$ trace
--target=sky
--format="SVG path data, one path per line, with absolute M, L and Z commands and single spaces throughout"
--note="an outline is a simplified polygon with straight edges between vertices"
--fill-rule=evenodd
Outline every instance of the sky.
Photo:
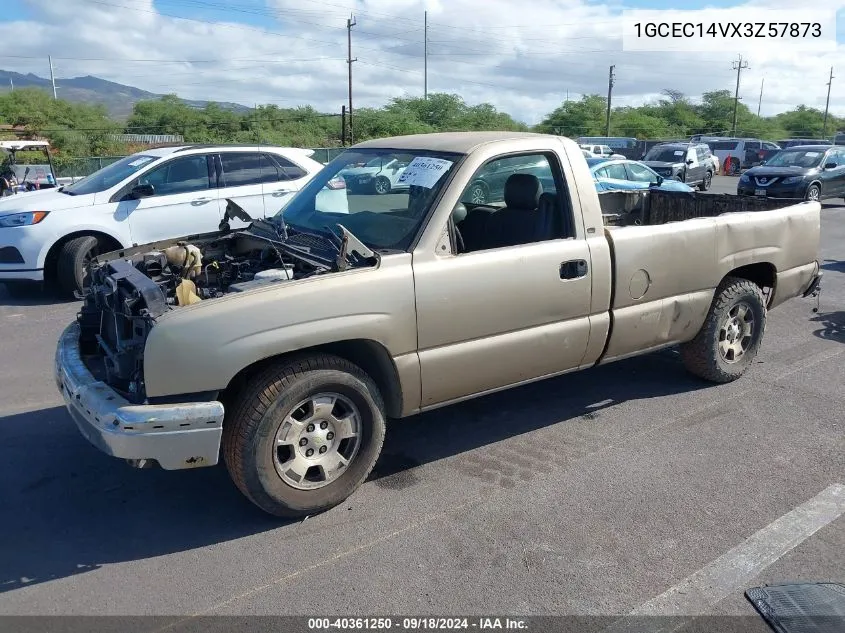
M 702 44 L 684 42 L 677 51 L 623 51 L 623 29 L 632 22 L 631 10 L 675 10 L 679 5 L 696 12 L 683 19 L 761 19 L 772 9 L 800 11 L 809 4 L 795 0 L 615 0 L 530 0 L 530 4 L 509 0 L 97 0 L 0 0 L 0 68 L 49 78 L 48 54 L 52 56 L 57 78 L 91 75 L 158 93 L 175 93 L 184 98 L 237 102 L 246 105 L 274 103 L 282 107 L 309 105 L 326 112 L 338 112 L 347 101 L 347 18 L 355 16 L 352 39 L 353 107 L 379 107 L 395 97 L 424 95 L 424 17 L 428 16 L 428 92 L 457 93 L 469 104 L 487 102 L 529 124 L 534 124 L 567 99 L 577 99 L 583 94 L 607 94 L 609 65 L 614 65 L 613 105 L 638 105 L 658 99 L 664 89 L 679 90 L 697 102 L 705 91 L 735 88 L 737 74 L 731 64 L 741 53 L 748 66 L 741 72 L 740 97 L 756 113 L 762 85 L 761 115 L 772 115 L 802 104 L 824 109 L 830 68 L 834 68 L 830 99 L 830 112 L 845 117 L 845 0 L 817 0 L 808 6 L 829 11 L 831 40 L 828 49 L 805 50 L 762 43 L 742 53 L 736 41 Z

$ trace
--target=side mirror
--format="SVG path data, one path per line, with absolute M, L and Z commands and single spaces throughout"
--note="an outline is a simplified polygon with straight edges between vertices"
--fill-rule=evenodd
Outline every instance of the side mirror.
M 661 186 L 664 181 L 664 179 L 662 176 L 658 176 L 656 182 L 657 186 Z
M 130 192 L 130 197 L 134 199 L 139 199 L 149 197 L 155 195 L 155 190 L 153 184 L 139 184 L 132 188 Z
M 767 162 L 767 160 L 762 160 L 760 164 L 761 165 L 765 165 Z
M 824 165 L 824 170 L 833 169 L 839 168 L 837 163 L 829 162 Z
M 690 165 L 694 163 L 693 159 L 687 159 L 686 162 L 687 165 Z

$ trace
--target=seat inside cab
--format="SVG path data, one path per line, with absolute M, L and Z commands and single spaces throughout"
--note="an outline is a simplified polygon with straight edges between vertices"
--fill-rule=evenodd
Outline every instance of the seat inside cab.
M 561 216 L 556 193 L 544 192 L 540 179 L 535 175 L 523 173 L 514 173 L 507 178 L 504 187 L 504 206 L 483 205 L 475 206 L 470 209 L 463 203 L 458 204 L 453 211 L 452 217 L 456 230 L 459 254 L 550 240 L 563 237 Z

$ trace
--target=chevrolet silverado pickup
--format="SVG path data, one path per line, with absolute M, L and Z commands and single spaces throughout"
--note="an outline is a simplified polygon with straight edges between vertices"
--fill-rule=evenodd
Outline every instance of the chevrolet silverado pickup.
M 54 378 L 81 433 L 98 448 L 137 467 L 159 466 L 171 470 L 213 466 L 221 457 L 239 491 L 263 510 L 277 516 L 309 515 L 332 507 L 354 494 L 377 462 L 385 435 L 387 421 L 519 385 L 678 345 L 685 369 L 706 381 L 722 384 L 739 378 L 750 367 L 761 344 L 768 311 L 793 298 L 818 293 L 821 205 L 816 201 L 794 203 L 658 190 L 599 194 L 579 146 L 568 138 L 527 133 L 475 132 L 404 136 L 359 143 L 331 162 L 271 217 L 254 220 L 230 200 L 217 231 L 120 250 L 99 256 L 88 265 L 82 311 L 59 338 Z M 402 193 L 348 193 L 348 203 L 335 210 L 331 199 L 319 195 L 347 164 L 411 157 L 397 183 Z M 486 174 L 500 174 L 510 168 L 501 190 L 474 202 L 471 186 Z

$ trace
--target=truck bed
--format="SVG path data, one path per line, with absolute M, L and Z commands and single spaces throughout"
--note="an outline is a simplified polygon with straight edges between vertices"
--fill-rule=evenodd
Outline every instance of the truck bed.
M 610 245 L 614 285 L 610 302 L 612 327 L 603 362 L 625 358 L 639 353 L 691 340 L 702 326 L 719 282 L 734 269 L 745 267 L 768 291 L 769 309 L 801 293 L 817 271 L 821 206 L 817 203 L 789 204 L 785 201 L 669 192 L 624 192 L 623 196 L 608 196 L 602 199 L 606 236 Z M 638 199 L 638 208 L 630 211 L 624 207 Z M 640 223 L 631 222 L 632 214 Z
M 763 198 L 740 196 L 728 194 L 710 194 L 695 192 L 686 192 L 664 191 L 654 189 L 635 191 L 611 191 L 598 193 L 604 222 L 606 226 L 647 225 L 651 226 L 697 218 L 718 216 L 724 213 L 773 210 L 794 206 L 797 201 L 774 198 Z

